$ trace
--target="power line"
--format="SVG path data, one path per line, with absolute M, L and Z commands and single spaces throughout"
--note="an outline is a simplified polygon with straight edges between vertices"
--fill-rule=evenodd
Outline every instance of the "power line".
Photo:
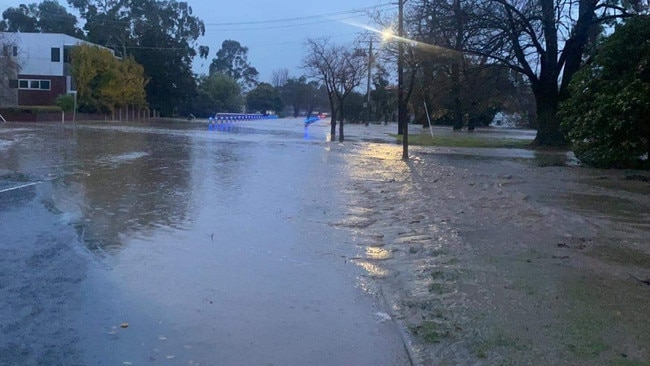
M 376 10 L 385 7 L 395 7 L 395 5 L 391 3 L 384 3 L 357 9 L 353 9 L 330 13 L 314 15 L 286 18 L 263 20 L 256 21 L 234 22 L 209 23 L 205 23 L 206 26 L 213 26 L 252 25 L 274 23 L 285 23 L 299 21 L 303 21 L 316 18 L 327 18 L 350 14 L 361 13 L 370 10 Z
M 304 39 L 296 39 L 293 40 L 278 42 L 259 44 L 253 44 L 247 45 L 248 49 L 252 48 L 259 49 L 257 48 L 275 47 L 285 45 L 291 45 L 302 44 L 304 41 Z M 192 47 L 191 46 L 185 47 L 168 47 L 146 46 L 128 46 L 128 45 L 124 48 L 131 49 L 156 50 L 185 50 Z M 339 34 L 331 35 L 328 37 L 334 38 L 350 36 L 357 34 L 355 33 L 341 33 Z
M 203 23 L 207 27 L 241 26 L 252 25 L 260 25 L 276 23 L 283 23 L 302 22 L 299 24 L 288 24 L 275 27 L 253 28 L 238 28 L 233 30 L 254 30 L 274 28 L 283 28 L 287 27 L 308 25 L 347 19 L 363 16 L 363 13 L 372 10 L 378 10 L 384 8 L 395 8 L 395 3 L 379 3 L 381 4 L 354 9 L 345 10 L 336 12 L 312 15 L 308 15 L 296 17 L 282 18 L 253 21 L 221 22 L 213 23 Z M 102 19 L 100 23 L 131 24 L 131 19 Z M 69 13 L 77 18 L 77 22 L 88 21 L 84 17 Z M 49 15 L 48 18 L 65 17 L 66 15 L 57 14 L 55 15 Z M 8 5 L 7 9 L 12 7 Z
M 209 29 L 216 31 L 241 31 L 262 30 L 275 29 L 288 28 L 292 28 L 305 26 L 309 26 L 326 23 L 334 22 L 356 18 L 363 16 L 364 15 L 350 15 L 350 16 L 331 19 L 314 20 L 304 19 L 308 21 L 302 23 L 271 26 L 259 27 L 252 27 L 230 28 L 225 28 Z

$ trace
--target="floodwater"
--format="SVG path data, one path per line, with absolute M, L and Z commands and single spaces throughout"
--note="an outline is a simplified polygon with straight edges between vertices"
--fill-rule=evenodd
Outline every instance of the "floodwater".
M 173 122 L 150 124 L 101 123 L 69 125 L 1 124 L 0 136 L 0 364 L 130 365 L 163 363 L 177 365 L 646 365 L 650 359 L 648 305 L 650 298 L 650 186 L 647 172 L 590 169 L 579 166 L 571 152 L 488 148 L 410 147 L 410 160 L 402 161 L 395 125 L 347 126 L 345 143 L 327 141 L 329 126 L 324 120 L 305 129 L 300 119 L 240 123 L 208 132 L 206 123 Z M 474 136 L 534 139 L 531 130 L 479 129 Z M 455 133 L 446 128 L 433 128 L 435 134 Z M 410 132 L 430 135 L 429 128 Z
M 363 269 L 352 262 L 358 251 L 351 242 L 349 229 L 330 224 L 345 219 L 341 211 L 344 169 L 340 155 L 330 154 L 326 124 L 303 127 L 302 120 L 286 120 L 246 122 L 209 132 L 205 123 L 116 124 L 104 123 L 68 125 L 0 124 L 0 314 L 0 364 L 33 365 L 135 365 L 159 363 L 181 365 L 396 365 L 409 363 L 402 331 L 386 312 L 381 295 L 367 282 Z

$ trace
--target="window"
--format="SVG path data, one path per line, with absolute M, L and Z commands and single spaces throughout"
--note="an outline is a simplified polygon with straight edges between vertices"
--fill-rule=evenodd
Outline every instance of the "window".
M 70 54 L 70 47 L 64 47 L 63 52 L 63 62 L 66 63 L 71 63 Z
M 23 79 L 19 79 L 18 82 L 18 89 L 29 90 L 42 90 L 47 91 L 51 89 L 51 80 L 45 80 Z
M 17 46 L 13 46 L 12 53 L 13 57 L 17 57 L 18 55 L 18 48 Z
M 51 62 L 59 62 L 61 61 L 60 48 L 56 47 L 52 47 L 54 48 L 51 48 Z

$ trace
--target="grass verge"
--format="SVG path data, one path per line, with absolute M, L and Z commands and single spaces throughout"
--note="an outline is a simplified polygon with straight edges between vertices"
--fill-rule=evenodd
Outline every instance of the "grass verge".
M 426 146 L 459 147 L 488 148 L 521 148 L 519 149 L 531 148 L 531 141 L 527 140 L 508 138 L 503 138 L 480 135 L 475 135 L 464 133 L 447 135 L 434 135 L 433 138 L 427 134 L 409 134 L 409 145 Z M 400 142 L 402 141 L 402 135 L 392 135 Z

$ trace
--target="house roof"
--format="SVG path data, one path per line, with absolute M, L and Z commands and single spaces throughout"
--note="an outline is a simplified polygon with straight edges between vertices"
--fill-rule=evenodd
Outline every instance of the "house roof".
M 39 33 L 35 32 L 31 33 L 19 32 L 0 32 L 0 40 L 2 40 L 17 43 L 44 42 L 54 45 L 73 46 L 80 44 L 84 44 L 101 47 L 102 46 L 74 37 L 61 33 Z

